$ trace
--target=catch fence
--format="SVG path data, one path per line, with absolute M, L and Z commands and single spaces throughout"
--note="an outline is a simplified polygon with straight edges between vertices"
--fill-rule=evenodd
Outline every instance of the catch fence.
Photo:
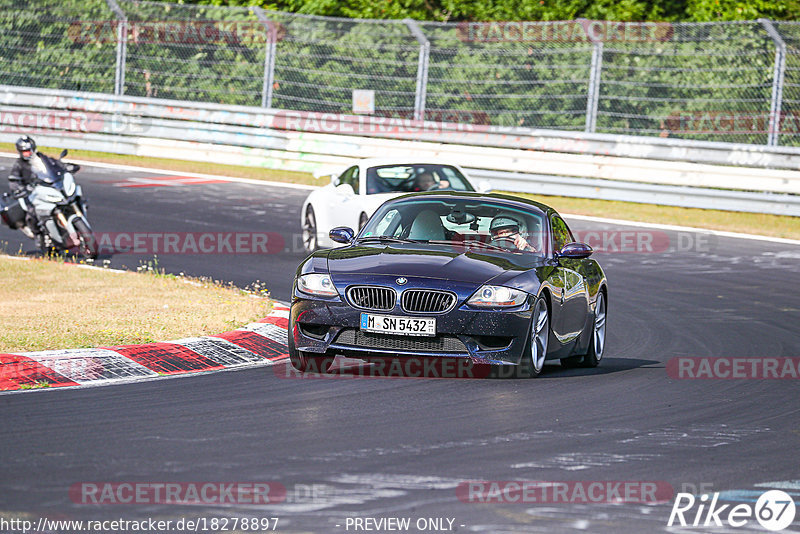
M 409 20 L 363 20 L 313 16 L 243 7 L 203 6 L 127 0 L 0 0 L 0 84 L 25 87 L 62 89 L 151 98 L 342 114 L 363 113 L 400 119 L 768 145 L 800 146 L 800 23 L 763 20 L 710 23 L 630 23 L 586 20 L 543 22 L 434 23 Z

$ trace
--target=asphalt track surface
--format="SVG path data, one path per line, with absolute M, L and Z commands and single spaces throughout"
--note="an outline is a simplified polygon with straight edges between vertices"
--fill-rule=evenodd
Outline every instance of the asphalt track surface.
M 150 264 L 176 274 L 181 272 L 193 276 L 209 276 L 244 287 L 257 281 L 267 282 L 274 297 L 283 300 L 288 298 L 295 269 L 304 256 L 300 240 L 299 207 L 308 194 L 307 190 L 286 188 L 268 189 L 261 185 L 218 183 L 197 183 L 197 179 L 175 180 L 166 175 L 86 167 L 76 173 L 76 180 L 83 188 L 89 203 L 88 217 L 97 235 L 106 234 L 110 245 L 97 261 L 98 266 L 106 260 L 108 267 L 134 269 Z M 3 225 L 0 229 L 0 243 L 8 252 L 15 253 L 21 249 L 25 254 L 36 255 L 35 242 Z M 280 253 L 258 254 L 249 235 L 265 233 L 276 242 Z M 195 253 L 186 238 L 186 233 L 214 235 L 216 240 L 204 242 L 206 251 L 211 247 L 224 253 Z M 0 157 L 0 177 L 7 177 L 12 159 Z M 163 246 L 163 236 L 177 236 L 177 244 L 169 248 Z M 244 236 L 239 254 L 228 254 L 231 250 L 236 252 L 236 235 Z M 141 253 L 126 251 L 135 246 L 138 236 Z M 220 233 L 228 238 L 228 248 L 217 237 Z M 158 254 L 154 246 L 171 253 Z M 152 236 L 161 236 L 161 240 L 154 240 Z M 271 252 L 272 243 L 265 247 Z M 7 186 L 0 182 L 0 190 Z
M 682 356 L 800 357 L 800 246 L 666 232 L 674 250 L 651 253 L 596 253 L 608 276 L 610 290 L 607 350 L 600 368 L 567 370 L 553 364 L 536 380 L 357 378 L 345 371 L 326 379 L 287 379 L 285 365 L 96 388 L 26 392 L 0 395 L 1 420 L 0 515 L 7 518 L 142 519 L 146 518 L 279 517 L 278 532 L 356 532 L 346 518 L 411 518 L 451 518 L 457 532 L 667 532 L 672 500 L 661 504 L 462 502 L 455 489 L 464 481 L 656 481 L 669 483 L 675 492 L 703 488 L 743 502 L 770 487 L 786 487 L 800 504 L 800 380 L 676 380 L 667 376 L 666 361 Z M 87 168 L 78 175 L 91 200 L 90 219 L 97 232 L 271 231 L 291 241 L 299 229 L 297 213 L 306 191 L 241 184 L 201 184 L 178 187 L 121 187 L 119 182 L 146 175 Z M 70 499 L 70 485 L 85 482 L 277 482 L 287 488 L 286 502 L 263 505 L 79 504 Z M 270 255 L 163 255 L 158 264 L 169 271 L 211 276 L 244 285 L 261 279 L 280 300 L 288 297 L 292 273 L 303 254 L 290 250 Z M 151 257 L 122 254 L 110 257 L 112 265 L 134 268 Z M 3 228 L 0 237 L 11 248 L 33 249 L 31 242 Z M 572 221 L 573 230 L 630 230 L 602 224 Z M 690 531 L 764 532 L 753 519 L 743 528 L 694 529 Z M 800 532 L 800 517 L 784 532 Z

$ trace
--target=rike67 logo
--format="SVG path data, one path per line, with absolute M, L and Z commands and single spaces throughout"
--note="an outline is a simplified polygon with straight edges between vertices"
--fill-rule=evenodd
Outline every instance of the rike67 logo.
M 748 504 L 719 504 L 719 493 L 714 493 L 710 498 L 708 494 L 704 494 L 697 498 L 689 493 L 677 493 L 667 525 L 671 527 L 685 527 L 689 528 L 704 527 L 744 527 L 754 520 L 764 528 L 771 531 L 780 531 L 791 525 L 796 515 L 796 509 L 795 504 L 791 496 L 781 490 L 771 490 L 760 495 L 754 505 Z

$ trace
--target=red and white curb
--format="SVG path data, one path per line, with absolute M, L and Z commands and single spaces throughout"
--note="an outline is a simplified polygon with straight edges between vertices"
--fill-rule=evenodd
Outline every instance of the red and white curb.
M 0 354 L 0 391 L 8 391 L 48 387 L 89 386 L 200 372 L 261 365 L 272 365 L 288 358 L 287 350 L 289 307 L 275 302 L 271 313 L 259 322 L 251 323 L 236 330 L 211 336 L 194 337 L 171 341 L 137 345 Z

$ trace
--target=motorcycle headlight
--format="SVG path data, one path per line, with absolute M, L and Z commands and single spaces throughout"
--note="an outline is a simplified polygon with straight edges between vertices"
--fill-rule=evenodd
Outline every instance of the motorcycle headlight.
M 335 296 L 338 294 L 329 274 L 306 274 L 299 277 L 298 276 L 297 283 L 298 290 L 304 293 L 317 296 Z
M 70 174 L 66 172 L 64 182 L 64 189 L 67 197 L 71 197 L 75 193 L 76 189 L 76 184 L 74 180 Z
M 478 307 L 493 307 L 498 308 L 519 306 L 526 301 L 527 293 L 519 290 L 500 286 L 484 285 L 467 301 L 468 305 Z

